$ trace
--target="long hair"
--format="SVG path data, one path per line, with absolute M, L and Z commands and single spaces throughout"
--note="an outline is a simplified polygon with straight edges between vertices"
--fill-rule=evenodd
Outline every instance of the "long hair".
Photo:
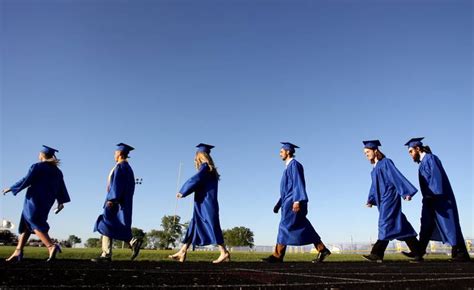
M 385 158 L 385 155 L 378 149 L 372 149 L 375 153 L 376 159 L 379 161 Z M 372 163 L 370 164 L 375 164 L 375 160 L 374 160 L 370 162 Z
M 428 154 L 432 154 L 431 148 L 427 145 L 423 146 L 421 146 L 419 147 L 421 152 L 428 153 Z
M 48 162 L 58 167 L 60 166 L 61 161 L 53 154 L 47 154 L 43 152 L 40 153 L 43 154 L 44 158 L 45 158 L 44 162 Z
M 212 158 L 208 153 L 204 152 L 198 151 L 195 156 L 195 166 L 198 171 L 199 169 L 203 163 L 207 163 L 210 169 L 211 174 L 212 172 L 216 176 L 218 180 L 220 179 L 220 175 L 219 174 Z

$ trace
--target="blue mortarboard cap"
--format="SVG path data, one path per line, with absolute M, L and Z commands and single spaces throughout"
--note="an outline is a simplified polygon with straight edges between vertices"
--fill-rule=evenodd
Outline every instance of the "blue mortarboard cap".
M 382 146 L 379 140 L 366 140 L 368 141 L 363 141 L 364 147 L 370 149 L 378 149 L 378 146 Z
M 127 153 L 127 154 L 131 151 L 135 149 L 135 148 L 131 146 L 124 143 L 120 143 L 116 145 L 117 147 L 116 151 L 121 151 Z
M 200 152 L 205 152 L 209 154 L 211 151 L 211 149 L 215 147 L 215 146 L 207 144 L 201 143 L 196 146 L 198 148 L 197 151 Z
M 54 152 L 59 152 L 59 151 L 55 149 L 45 145 L 42 145 L 43 147 L 41 151 L 42 152 L 48 155 L 53 155 L 56 153 Z
M 409 147 L 414 147 L 419 146 L 419 147 L 423 146 L 423 143 L 420 141 L 424 139 L 424 137 L 419 137 L 417 138 L 413 138 L 406 143 L 405 145 Z
M 288 142 L 279 142 L 283 145 L 282 148 L 289 151 L 294 152 L 296 148 L 300 148 L 298 146 Z

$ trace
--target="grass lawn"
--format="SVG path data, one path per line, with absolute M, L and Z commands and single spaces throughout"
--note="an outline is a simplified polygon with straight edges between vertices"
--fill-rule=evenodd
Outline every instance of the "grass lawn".
M 57 256 L 60 259 L 90 259 L 98 256 L 101 251 L 97 248 L 62 248 L 63 252 Z M 174 253 L 172 250 L 141 250 L 137 260 L 156 261 L 170 261 L 168 255 Z M 239 262 L 258 262 L 262 257 L 266 257 L 271 253 L 239 252 L 231 252 L 232 261 Z M 188 251 L 187 261 L 211 261 L 215 259 L 219 256 L 219 251 L 214 251 L 210 252 L 206 251 Z M 24 259 L 47 259 L 48 255 L 47 249 L 43 247 L 26 247 L 24 251 Z M 333 254 L 326 259 L 327 262 L 356 262 L 365 260 L 358 254 Z M 288 262 L 308 262 L 315 258 L 316 254 L 304 253 L 288 253 L 284 260 Z M 113 260 L 128 260 L 131 253 L 130 249 L 113 249 Z M 5 246 L 0 246 L 0 258 L 6 258 L 10 256 L 15 247 Z M 400 254 L 386 254 L 385 260 L 409 260 Z M 447 260 L 449 257 L 445 255 L 430 255 L 425 258 L 428 260 Z

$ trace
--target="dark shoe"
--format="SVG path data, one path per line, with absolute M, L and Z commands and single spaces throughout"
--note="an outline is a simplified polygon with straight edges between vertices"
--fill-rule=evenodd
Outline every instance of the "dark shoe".
M 55 260 L 58 252 L 60 253 L 62 252 L 61 248 L 58 244 L 54 244 L 51 246 L 47 248 L 49 249 L 53 247 L 54 247 L 52 251 L 50 253 L 49 258 L 45 261 L 47 262 L 51 262 Z
M 414 258 L 417 256 L 412 252 L 408 252 L 402 251 L 401 253 L 405 256 L 409 258 Z
M 109 256 L 104 256 L 106 257 L 100 256 L 99 257 L 91 259 L 92 262 L 111 262 L 111 257 Z
M 467 254 L 459 254 L 455 256 L 450 259 L 449 258 L 449 262 L 469 262 L 471 260 L 469 254 L 465 253 Z
M 371 262 L 382 263 L 383 259 L 380 257 L 374 254 L 369 254 L 371 255 L 363 255 L 362 257 L 367 260 Z
M 324 250 L 319 252 L 317 258 L 312 261 L 312 263 L 322 263 L 331 253 L 326 247 Z
M 140 251 L 141 246 L 143 242 L 142 240 L 138 239 L 137 238 L 131 246 L 132 252 L 131 260 L 134 260 L 138 255 Z
M 420 263 L 424 261 L 423 257 L 421 256 L 416 256 L 414 257 L 413 258 L 413 259 L 408 262 L 412 263 Z
M 283 261 L 283 259 L 275 257 L 276 256 L 271 255 L 270 256 L 266 258 L 264 258 L 260 259 L 264 262 L 271 263 L 282 263 Z

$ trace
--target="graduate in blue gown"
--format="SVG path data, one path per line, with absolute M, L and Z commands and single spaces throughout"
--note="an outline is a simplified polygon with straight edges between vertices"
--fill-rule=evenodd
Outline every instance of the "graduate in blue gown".
M 23 249 L 28 239 L 32 233 L 36 234 L 49 251 L 49 256 L 48 261 L 54 260 L 57 253 L 61 251 L 60 247 L 51 240 L 48 233 L 50 228 L 47 222 L 49 212 L 56 201 L 58 205 L 58 211 L 63 208 L 63 204 L 69 202 L 70 198 L 64 182 L 63 175 L 59 167 L 59 159 L 57 159 L 55 154 L 58 150 L 44 145 L 38 156 L 40 162 L 33 164 L 30 168 L 26 176 L 9 188 L 3 190 L 4 195 L 10 191 L 15 195 L 26 188 L 28 188 L 26 194 L 22 213 L 19 226 L 19 232 L 20 234 L 17 247 L 15 251 L 7 261 L 21 261 L 23 254 Z
M 97 262 L 103 261 L 106 262 L 111 261 L 112 254 L 113 240 L 115 239 L 127 242 L 130 246 L 132 250 L 132 260 L 138 255 L 142 241 L 136 238 L 133 238 L 131 229 L 132 223 L 133 198 L 135 187 L 135 182 L 134 173 L 128 161 L 130 151 L 135 148 L 123 143 L 117 144 L 117 146 L 114 157 L 116 164 L 110 172 L 107 181 L 107 194 L 103 209 L 103 214 L 98 217 L 94 227 L 94 232 L 97 231 L 102 235 L 102 254 L 97 258 L 91 260 Z
M 424 146 L 421 141 L 425 138 L 420 138 L 413 138 L 405 144 L 408 148 L 408 152 L 416 163 L 419 163 L 419 179 L 421 192 L 423 197 L 422 202 L 422 207 L 420 237 L 420 241 L 422 254 L 426 253 L 426 248 L 430 240 L 445 242 L 452 246 L 452 261 L 469 261 L 470 259 L 465 243 L 460 224 L 457 206 L 454 194 L 447 175 L 439 158 L 431 152 L 430 146 Z M 412 253 L 406 253 L 407 257 L 413 255 Z
M 219 219 L 218 188 L 219 175 L 210 154 L 211 150 L 215 146 L 201 143 L 196 146 L 198 148 L 195 157 L 195 165 L 198 172 L 184 183 L 176 198 L 185 198 L 194 192 L 194 208 L 193 215 L 183 241 L 183 247 L 176 253 L 168 257 L 184 263 L 187 251 L 190 246 L 218 245 L 220 252 L 220 256 L 212 263 L 220 263 L 226 261 L 230 261 L 230 255 L 225 246 Z
M 281 219 L 274 253 L 261 261 L 272 263 L 283 262 L 287 245 L 301 245 L 314 244 L 318 252 L 318 256 L 312 263 L 322 262 L 331 253 L 322 242 L 320 237 L 306 217 L 308 210 L 308 197 L 306 191 L 303 166 L 294 158 L 295 149 L 300 147 L 288 142 L 281 142 L 283 145 L 280 150 L 280 156 L 286 165 L 281 181 L 280 188 L 280 198 L 274 208 L 274 213 L 277 213 L 281 207 Z
M 382 262 L 385 250 L 388 245 L 389 241 L 395 239 L 405 241 L 407 245 L 414 254 L 413 258 L 416 262 L 422 260 L 419 250 L 419 242 L 416 238 L 417 234 L 402 212 L 401 198 L 408 201 L 416 194 L 417 190 L 399 171 L 391 160 L 385 157 L 378 147 L 382 145 L 379 140 L 372 140 L 368 141 L 363 141 L 364 145 L 364 152 L 367 158 L 374 167 L 371 173 L 372 182 L 369 193 L 367 204 L 368 207 L 377 206 L 379 212 L 378 231 L 378 240 L 374 245 L 370 255 L 364 255 L 363 257 L 370 261 Z

